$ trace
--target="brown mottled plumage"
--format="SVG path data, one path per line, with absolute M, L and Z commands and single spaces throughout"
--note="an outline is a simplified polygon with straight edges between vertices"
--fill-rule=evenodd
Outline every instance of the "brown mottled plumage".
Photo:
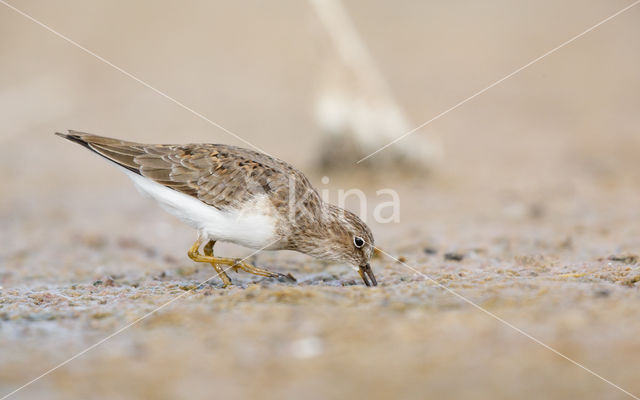
M 226 284 L 231 283 L 217 264 L 224 264 L 266 276 L 282 276 L 244 264 L 245 268 L 224 259 L 213 257 L 213 245 L 216 240 L 225 240 L 256 248 L 295 250 L 319 258 L 356 265 L 366 285 L 377 284 L 368 263 L 373 251 L 373 237 L 368 227 L 354 214 L 336 206 L 324 203 L 305 175 L 287 163 L 260 152 L 223 144 L 197 144 L 175 145 L 134 143 L 70 130 L 68 134 L 56 133 L 85 147 L 128 170 L 135 183 L 161 202 L 172 193 L 163 193 L 148 180 L 195 199 L 213 209 L 198 210 L 198 214 L 212 215 L 217 222 L 221 217 L 224 225 L 236 221 L 246 224 L 245 230 L 253 231 L 253 223 L 258 232 L 240 232 L 227 233 L 206 226 L 211 221 L 193 221 L 192 213 L 184 219 L 199 230 L 200 238 L 189 253 L 193 260 L 212 263 Z M 192 201 L 184 198 L 179 201 L 173 200 L 165 209 L 179 216 L 183 216 L 182 208 L 194 208 Z M 199 254 L 198 249 L 203 239 L 211 242 L 205 248 L 205 257 Z M 259 235 L 261 226 L 269 234 Z M 245 219 L 246 215 L 252 216 L 252 220 Z M 268 238 L 270 243 L 263 246 Z

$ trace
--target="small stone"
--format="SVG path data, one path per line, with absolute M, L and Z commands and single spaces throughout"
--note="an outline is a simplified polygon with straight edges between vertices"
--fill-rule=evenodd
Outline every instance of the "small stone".
M 98 320 L 106 318 L 112 315 L 112 313 L 108 312 L 96 312 L 90 317 Z
M 632 277 L 623 281 L 622 284 L 626 286 L 633 286 L 637 283 L 640 282 L 640 275 L 638 275 L 633 277 Z
M 448 252 L 450 253 L 445 253 L 444 258 L 445 260 L 454 261 L 461 261 L 464 259 L 464 255 L 460 253 Z
M 619 255 L 613 255 L 608 258 L 611 261 L 620 262 L 626 264 L 637 264 L 640 259 L 637 255 L 633 254 L 623 254 Z

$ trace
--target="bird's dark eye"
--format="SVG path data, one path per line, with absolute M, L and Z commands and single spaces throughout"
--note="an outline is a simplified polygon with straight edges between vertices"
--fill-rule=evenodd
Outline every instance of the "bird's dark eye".
M 356 248 L 361 248 L 364 246 L 365 242 L 361 237 L 355 236 L 354 239 L 354 244 Z

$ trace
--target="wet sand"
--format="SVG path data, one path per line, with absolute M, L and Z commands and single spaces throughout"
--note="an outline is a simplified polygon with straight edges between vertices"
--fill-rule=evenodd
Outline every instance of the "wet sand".
M 171 11 L 167 4 L 150 14 L 121 4 L 107 7 L 83 24 L 45 4 L 25 4 L 25 8 L 162 87 L 253 142 L 304 169 L 319 189 L 362 188 L 369 199 L 367 214 L 378 246 L 402 263 L 384 255 L 371 262 L 380 286 L 367 289 L 349 266 L 328 264 L 291 252 L 263 252 L 249 259 L 258 265 L 297 276 L 297 285 L 231 272 L 235 286 L 224 290 L 213 275 L 212 267 L 192 263 L 185 254 L 196 234 L 139 195 L 123 174 L 81 148 L 53 136 L 55 130 L 71 128 L 146 142 L 238 142 L 1 8 L 0 19 L 14 41 L 2 40 L 4 59 L 2 108 L 13 112 L 3 120 L 0 154 L 0 397 L 122 329 L 126 329 L 16 394 L 12 398 L 296 398 L 558 398 L 631 398 L 584 368 L 636 395 L 640 394 L 638 375 L 640 280 L 640 186 L 638 97 L 640 56 L 629 47 L 638 35 L 637 10 L 456 111 L 419 134 L 441 133 L 447 154 L 444 165 L 427 176 L 355 169 L 324 184 L 310 161 L 318 138 L 309 114 L 313 51 L 309 49 L 308 11 L 294 2 L 279 12 L 258 8 L 250 13 L 228 3 L 221 14 L 204 5 L 174 14 L 192 27 L 152 47 Z M 592 7 L 554 6 L 549 2 L 523 16 L 522 9 L 504 4 L 469 15 L 446 7 L 409 6 L 396 10 L 385 31 L 376 23 L 392 12 L 382 4 L 350 5 L 398 96 L 416 121 L 427 119 L 617 9 L 593 2 Z M 400 223 L 380 224 L 370 219 L 375 205 L 388 199 L 375 194 L 381 188 L 394 188 L 401 198 Z M 98 17 L 123 24 L 121 33 L 141 40 L 122 47 L 89 25 Z M 217 254 L 242 257 L 251 250 L 223 244 Z M 233 21 L 254 21 L 255 32 L 270 32 L 258 40 Z M 447 46 L 437 44 L 447 26 L 466 30 L 449 32 Z M 77 15 L 94 14 L 76 4 Z M 504 21 L 521 21 L 520 30 Z M 217 51 L 203 56 L 204 45 Z M 552 24 L 541 34 L 540 23 Z M 432 15 L 427 24 L 417 16 Z M 469 58 L 479 63 L 470 71 Z M 542 343 L 583 366 L 576 365 Z

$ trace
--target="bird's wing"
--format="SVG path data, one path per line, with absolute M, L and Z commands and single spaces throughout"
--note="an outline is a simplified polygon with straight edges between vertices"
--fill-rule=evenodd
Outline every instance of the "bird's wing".
M 301 185 L 314 189 L 303 174 L 285 162 L 255 151 L 229 145 L 211 144 L 161 145 L 134 143 L 70 130 L 68 134 L 57 134 L 86 147 L 113 162 L 129 170 L 170 188 L 197 198 L 203 202 L 220 209 L 231 207 L 235 204 L 241 204 L 260 193 L 268 193 L 272 203 L 289 202 L 290 177 L 296 178 L 297 186 Z

